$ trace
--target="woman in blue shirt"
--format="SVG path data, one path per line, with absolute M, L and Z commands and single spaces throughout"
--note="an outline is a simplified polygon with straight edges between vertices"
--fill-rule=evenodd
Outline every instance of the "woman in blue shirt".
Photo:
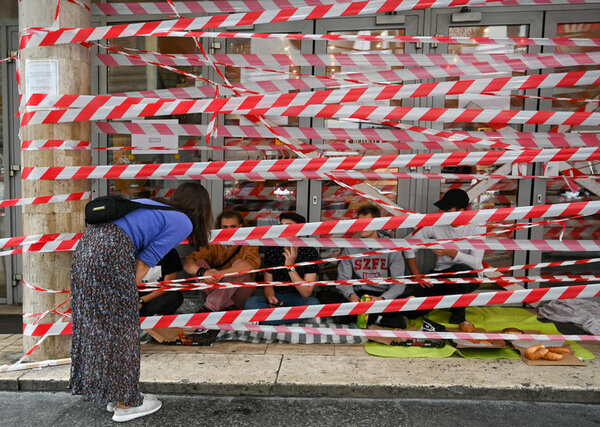
M 173 248 L 187 238 L 195 249 L 208 244 L 212 219 L 209 194 L 200 183 L 188 182 L 179 186 L 169 201 L 142 199 L 136 201 L 149 205 L 170 205 L 178 210 L 138 209 L 112 222 L 88 226 L 77 247 L 73 258 L 71 275 L 72 299 L 73 339 L 71 354 L 72 361 L 70 385 L 73 394 L 81 394 L 88 400 L 103 404 L 108 403 L 107 409 L 114 412 L 113 421 L 126 421 L 156 412 L 161 406 L 161 402 L 151 395 L 141 395 L 139 387 L 140 363 L 139 335 L 140 331 L 138 285 L 150 268 L 155 266 Z

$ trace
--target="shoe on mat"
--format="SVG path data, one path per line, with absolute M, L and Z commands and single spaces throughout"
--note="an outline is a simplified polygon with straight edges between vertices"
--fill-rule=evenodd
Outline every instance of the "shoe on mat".
M 117 407 L 117 402 L 109 402 L 107 405 L 106 410 L 109 412 L 114 412 L 116 407 Z M 156 395 L 150 394 L 141 393 L 143 398 L 145 399 L 152 400 L 158 400 L 158 398 Z

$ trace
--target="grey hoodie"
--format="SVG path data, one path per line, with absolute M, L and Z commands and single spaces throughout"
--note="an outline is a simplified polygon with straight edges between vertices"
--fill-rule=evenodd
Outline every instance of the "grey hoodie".
M 404 275 L 405 271 L 405 267 L 404 258 L 402 252 L 395 252 L 384 254 L 350 259 L 340 261 L 338 268 L 338 280 L 363 279 L 385 277 L 394 277 Z M 396 298 L 404 293 L 406 285 L 400 284 L 395 285 L 338 285 L 336 289 L 348 300 L 350 295 L 358 290 L 373 291 L 378 293 L 383 292 L 381 295 L 384 299 L 392 299 Z M 362 253 L 366 251 L 363 249 L 355 248 L 345 248 L 342 255 L 348 255 Z M 385 232 L 378 231 L 378 237 L 390 237 Z

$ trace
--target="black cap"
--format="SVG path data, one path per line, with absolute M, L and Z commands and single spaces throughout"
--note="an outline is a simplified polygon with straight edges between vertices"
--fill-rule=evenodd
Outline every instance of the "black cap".
M 435 206 L 444 211 L 447 211 L 453 208 L 460 209 L 466 209 L 469 205 L 470 200 L 466 192 L 460 189 L 449 189 L 440 200 L 434 203 Z

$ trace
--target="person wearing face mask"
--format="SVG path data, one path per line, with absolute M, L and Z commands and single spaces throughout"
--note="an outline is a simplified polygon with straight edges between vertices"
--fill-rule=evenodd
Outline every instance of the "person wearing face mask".
M 298 306 L 319 304 L 318 300 L 313 296 L 314 285 L 303 285 L 301 286 L 287 286 L 281 287 L 265 286 L 264 291 L 264 296 L 253 296 L 246 301 L 245 309 L 271 308 L 285 306 Z M 317 249 L 308 247 L 267 247 L 264 258 L 263 268 L 282 266 L 288 266 L 307 261 L 316 261 L 319 257 Z M 308 282 L 317 280 L 318 266 L 316 264 L 300 267 L 291 267 L 271 270 L 265 273 L 265 282 Z M 282 225 L 287 225 L 305 223 L 306 219 L 301 215 L 291 212 L 285 212 L 280 215 L 280 221 Z M 294 323 L 298 320 L 281 320 L 277 321 L 265 321 L 264 324 L 273 324 Z
M 455 272 L 481 269 L 484 250 L 468 249 L 432 249 L 433 253 L 437 256 L 436 264 L 432 273 Z M 469 224 L 460 226 L 450 225 L 444 225 L 424 227 L 412 235 L 416 239 L 426 239 L 445 240 L 479 235 L 485 233 L 485 227 L 481 225 Z M 419 297 L 439 295 L 461 294 L 470 293 L 476 290 L 480 286 L 476 284 L 440 284 L 438 285 L 422 285 L 415 290 L 414 296 Z M 466 192 L 460 189 L 450 189 L 439 201 L 433 204 L 442 212 L 455 212 L 468 210 L 470 201 Z M 416 261 L 415 250 L 409 250 L 404 253 L 407 264 L 412 274 L 417 276 L 421 273 Z M 465 321 L 465 307 L 451 308 L 450 323 L 459 324 Z M 477 273 L 467 273 L 463 274 L 446 276 L 450 278 L 458 278 L 477 277 Z M 418 316 L 427 312 L 422 310 L 414 313 Z M 413 317 L 408 313 L 406 317 Z
M 232 282 L 248 282 L 254 280 L 254 275 L 247 274 L 218 277 L 218 275 L 247 271 L 257 269 L 260 265 L 260 259 L 258 248 L 254 246 L 210 245 L 192 253 L 185 259 L 184 270 L 192 276 L 216 276 L 203 279 L 205 283 Z M 245 303 L 252 293 L 252 288 L 248 287 L 220 289 L 210 289 L 202 291 L 205 296 L 205 302 L 200 311 L 204 312 L 211 311 L 219 311 L 235 309 L 243 309 Z M 239 228 L 244 226 L 244 219 L 238 211 L 221 211 L 215 222 L 215 229 Z

